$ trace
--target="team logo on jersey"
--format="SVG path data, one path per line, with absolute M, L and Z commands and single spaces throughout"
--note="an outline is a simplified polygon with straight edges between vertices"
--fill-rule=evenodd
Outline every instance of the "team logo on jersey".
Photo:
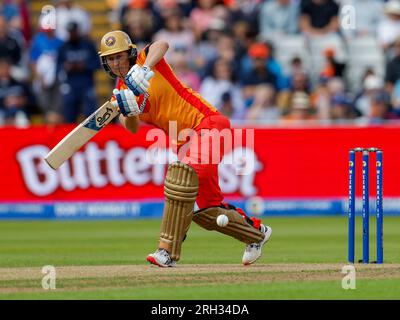
M 106 37 L 105 44 L 110 47 L 115 44 L 116 40 L 117 39 L 113 36 L 109 36 L 107 39 Z

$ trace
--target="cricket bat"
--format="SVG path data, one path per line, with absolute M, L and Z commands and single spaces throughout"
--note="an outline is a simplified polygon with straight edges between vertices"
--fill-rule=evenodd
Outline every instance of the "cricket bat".
M 50 167 L 56 170 L 78 150 L 103 128 L 115 118 L 120 113 L 118 108 L 119 107 L 110 102 L 106 102 L 86 119 L 82 122 L 58 143 L 47 155 L 44 159 Z

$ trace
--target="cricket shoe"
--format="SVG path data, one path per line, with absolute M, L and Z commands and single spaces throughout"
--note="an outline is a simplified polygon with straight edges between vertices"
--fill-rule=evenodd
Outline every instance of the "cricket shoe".
M 253 263 L 261 257 L 263 245 L 268 241 L 272 233 L 272 231 L 271 227 L 261 224 L 260 229 L 264 234 L 264 238 L 261 242 L 257 243 L 252 243 L 246 246 L 246 248 L 242 259 L 242 263 L 245 265 L 249 265 Z
M 148 255 L 146 260 L 152 264 L 156 265 L 160 267 L 174 267 L 176 266 L 176 262 L 172 260 L 168 252 L 164 249 L 158 249 L 156 252 Z

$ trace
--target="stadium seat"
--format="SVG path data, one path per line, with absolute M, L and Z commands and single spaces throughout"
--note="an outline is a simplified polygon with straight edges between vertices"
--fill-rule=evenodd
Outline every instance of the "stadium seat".
M 308 55 L 305 39 L 303 35 L 280 35 L 279 37 L 271 38 L 270 41 L 272 42 L 275 49 L 275 56 L 282 66 L 285 73 L 290 72 L 290 63 L 293 58 L 297 56 L 301 58 L 306 69 L 309 70 L 310 65 L 309 60 L 309 53 Z
M 385 57 L 383 51 L 374 37 L 357 37 L 348 42 L 348 49 L 349 55 L 347 73 L 346 77 L 349 85 L 349 89 L 353 92 L 359 90 L 361 87 L 361 78 L 367 69 L 370 68 L 375 71 L 376 74 L 383 77 L 384 75 Z
M 373 52 L 379 52 L 381 51 L 378 43 L 376 38 L 375 37 L 367 36 L 363 36 L 361 37 L 353 38 L 348 40 L 347 44 L 350 56 L 351 55 L 362 55 L 366 53 Z
M 345 45 L 342 39 L 339 35 L 335 34 L 330 34 L 323 36 L 319 37 L 315 37 L 309 38 L 309 45 L 310 51 L 313 57 L 319 57 L 323 56 L 325 50 L 330 48 L 335 50 L 336 57 L 340 60 L 345 60 L 347 56 Z

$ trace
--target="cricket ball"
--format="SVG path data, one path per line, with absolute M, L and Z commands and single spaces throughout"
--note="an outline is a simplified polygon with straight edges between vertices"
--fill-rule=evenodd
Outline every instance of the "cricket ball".
M 222 214 L 218 216 L 216 220 L 218 226 L 223 227 L 227 226 L 227 225 L 229 222 L 229 220 L 227 216 L 223 214 Z

